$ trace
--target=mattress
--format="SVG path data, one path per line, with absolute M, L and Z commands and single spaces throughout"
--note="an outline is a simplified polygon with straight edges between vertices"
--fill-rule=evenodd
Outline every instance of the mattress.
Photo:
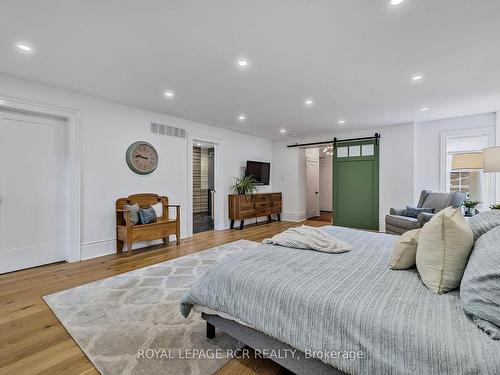
M 434 294 L 423 285 L 416 270 L 391 270 L 388 266 L 390 254 L 397 236 L 329 226 L 322 229 L 352 245 L 354 249 L 347 253 L 331 254 L 266 245 L 260 245 L 232 258 L 225 259 L 208 271 L 181 299 L 181 312 L 187 316 L 194 305 L 202 306 L 251 327 L 305 353 L 316 353 L 318 359 L 349 374 L 500 374 L 500 341 L 492 340 L 464 314 L 458 291 L 440 295 Z M 324 354 L 345 351 L 362 353 L 362 357 L 354 359 Z

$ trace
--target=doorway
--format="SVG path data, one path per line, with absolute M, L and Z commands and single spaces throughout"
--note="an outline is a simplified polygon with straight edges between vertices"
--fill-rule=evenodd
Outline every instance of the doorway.
M 343 142 L 338 142 L 333 152 L 333 208 L 335 225 L 372 230 L 379 230 L 379 140 L 370 140 Z
M 0 273 L 3 273 L 66 260 L 65 240 L 66 236 L 65 211 L 68 203 L 66 199 L 67 161 L 66 136 L 66 121 L 24 113 L 0 111 Z
M 215 207 L 215 145 L 210 143 L 194 141 L 192 149 L 192 193 L 193 200 L 192 204 L 193 208 L 192 213 L 193 233 L 198 233 L 214 229 Z
M 306 206 L 307 218 L 311 220 L 321 221 L 327 223 L 332 223 L 332 154 L 329 147 L 315 148 L 306 149 Z

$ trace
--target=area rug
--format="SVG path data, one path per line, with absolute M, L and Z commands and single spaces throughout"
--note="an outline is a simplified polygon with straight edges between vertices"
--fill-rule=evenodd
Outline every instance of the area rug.
M 226 257 L 236 255 L 249 248 L 256 247 L 257 243 L 245 240 L 240 240 L 225 245 L 150 266 L 42 297 L 69 333 L 101 374 L 106 375 L 125 374 L 190 374 L 205 375 L 214 373 L 230 359 L 232 351 L 241 348 L 242 344 L 224 333 L 217 331 L 216 338 L 208 341 L 205 331 L 206 324 L 197 313 L 192 312 L 186 320 L 180 315 L 179 302 L 181 295 L 216 262 Z

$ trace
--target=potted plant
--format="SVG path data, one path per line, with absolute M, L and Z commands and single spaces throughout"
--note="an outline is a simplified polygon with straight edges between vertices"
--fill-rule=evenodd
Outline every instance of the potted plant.
M 463 205 L 465 209 L 465 216 L 474 216 L 475 212 L 475 208 L 480 202 L 476 200 L 472 200 L 468 199 L 463 202 Z
M 500 204 L 496 203 L 498 204 L 494 204 L 490 205 L 490 209 L 495 210 L 500 210 Z
M 257 191 L 257 189 L 255 185 L 256 181 L 252 176 L 245 176 L 243 177 L 237 178 L 236 177 L 235 182 L 230 188 L 230 189 L 238 193 L 236 194 L 242 195 L 251 194 Z

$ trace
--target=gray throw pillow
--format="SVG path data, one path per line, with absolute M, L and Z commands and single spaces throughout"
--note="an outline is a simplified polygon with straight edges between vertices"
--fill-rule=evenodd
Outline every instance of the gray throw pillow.
M 433 208 L 419 208 L 408 206 L 406 206 L 406 208 L 404 211 L 403 216 L 415 218 L 417 218 L 420 213 L 429 213 L 433 214 L 435 211 L 435 209 Z
M 500 225 L 500 210 L 493 210 L 489 211 L 483 212 L 471 217 L 469 220 L 469 224 L 473 232 L 475 242 L 480 236 L 481 236 L 490 230 Z
M 471 317 L 475 324 L 489 335 L 492 339 L 499 340 L 500 336 L 500 253 L 500 226 L 489 231 L 480 237 L 476 242 L 461 282 L 460 291 L 460 295 L 464 311 Z
M 157 221 L 156 211 L 155 211 L 153 207 L 146 207 L 148 208 L 143 208 L 139 209 L 139 214 L 141 222 L 141 224 L 147 224 L 152 223 Z
M 130 221 L 131 225 L 134 225 L 139 224 L 140 220 L 139 215 L 140 206 L 137 204 L 138 203 L 131 205 L 125 205 L 124 204 L 123 209 L 131 211 L 130 212 Z M 126 212 L 124 212 L 124 220 L 126 220 Z

